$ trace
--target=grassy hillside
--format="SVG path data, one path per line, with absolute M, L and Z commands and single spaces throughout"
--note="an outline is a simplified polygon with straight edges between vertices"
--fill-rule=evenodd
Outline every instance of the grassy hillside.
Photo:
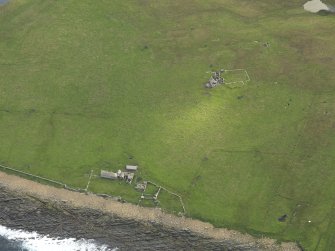
M 117 1 L 31 0 L 14 0 L 0 9 L 0 161 L 12 167 L 61 181 L 77 187 L 85 187 L 91 168 L 97 174 L 102 169 L 116 170 L 127 163 L 138 163 L 141 168 L 141 176 L 160 184 L 182 195 L 189 215 L 222 226 L 285 240 L 297 240 L 308 250 L 335 250 L 335 213 L 334 209 L 335 187 L 335 58 L 335 17 L 315 15 L 305 12 L 302 7 L 303 1 L 263 0 L 182 0 L 157 1 L 141 0 Z M 203 84 L 209 77 L 208 71 L 223 68 L 245 68 L 253 81 L 240 88 L 220 87 L 210 90 L 203 89 Z M 90 186 L 92 191 L 121 195 L 127 200 L 136 202 L 138 195 L 127 184 L 105 181 L 95 178 Z M 278 217 L 288 214 L 287 222 L 278 222 Z M 169 208 L 169 199 L 162 198 L 162 206 Z

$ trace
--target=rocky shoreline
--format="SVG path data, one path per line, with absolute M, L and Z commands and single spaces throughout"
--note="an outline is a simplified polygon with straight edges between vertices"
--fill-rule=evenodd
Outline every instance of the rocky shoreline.
M 49 201 L 41 200 L 35 197 L 20 194 L 10 191 L 4 187 L 0 187 L 0 224 L 13 229 L 20 229 L 30 231 L 35 231 L 43 235 L 48 235 L 52 237 L 86 239 L 92 239 L 100 244 L 104 244 L 112 248 L 118 247 L 121 250 L 228 250 L 258 250 L 244 245 L 239 246 L 234 243 L 222 242 L 208 238 L 202 237 L 187 230 L 168 229 L 159 224 L 151 223 L 141 223 L 133 220 L 123 219 L 112 214 L 107 214 L 100 211 L 86 208 L 78 208 L 70 207 L 63 202 Z
M 39 234 L 62 238 L 93 239 L 99 244 L 103 244 L 113 248 L 117 247 L 121 250 L 251 250 L 299 250 L 294 243 L 276 244 L 274 240 L 268 239 L 259 239 L 233 231 L 221 229 L 214 229 L 210 224 L 165 214 L 157 210 L 137 207 L 97 197 L 93 195 L 87 195 L 51 187 L 0 172 L 0 225 L 15 229 L 19 229 L 38 232 Z M 125 217 L 126 213 L 130 217 Z

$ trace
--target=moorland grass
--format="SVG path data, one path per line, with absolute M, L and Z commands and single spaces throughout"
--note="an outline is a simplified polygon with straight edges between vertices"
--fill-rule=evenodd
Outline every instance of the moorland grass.
M 320 16 L 304 12 L 301 1 L 227 0 L 214 0 L 152 1 L 140 0 L 118 1 L 12 0 L 9 4 L 0 7 L 0 160 L 9 166 L 64 182 L 72 186 L 85 188 L 90 170 L 97 174 L 103 169 L 116 170 L 129 163 L 139 164 L 141 177 L 162 185 L 182 195 L 189 215 L 215 224 L 258 235 L 266 235 L 282 240 L 297 240 L 308 250 L 333 250 L 335 246 L 334 238 L 335 156 L 335 99 L 334 70 L 335 36 L 333 29 L 335 22 L 333 16 Z M 208 70 L 246 68 L 252 81 L 240 88 L 220 87 L 210 90 L 203 89 L 203 85 L 209 78 Z M 120 195 L 130 202 L 137 202 L 139 194 L 125 183 L 111 182 L 94 177 L 91 182 L 90 191 Z M 163 193 L 161 205 L 169 210 L 170 203 L 175 211 L 178 205 Z M 278 217 L 288 214 L 287 222 L 278 222 Z

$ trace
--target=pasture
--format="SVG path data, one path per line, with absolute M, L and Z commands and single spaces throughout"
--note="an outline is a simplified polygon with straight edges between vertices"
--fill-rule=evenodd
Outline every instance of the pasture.
M 298 241 L 306 250 L 335 250 L 335 73 L 335 20 L 333 15 L 322 16 L 305 12 L 302 7 L 303 1 L 289 0 L 182 0 L 155 1 L 145 0 L 114 1 L 32 0 L 12 0 L 0 9 L 0 162 L 27 172 L 61 181 L 75 187 L 85 188 L 91 169 L 97 175 L 101 169 L 116 170 L 127 164 L 139 164 L 140 176 L 163 186 L 181 195 L 185 204 L 188 216 L 210 222 L 219 227 L 227 227 L 258 236 L 264 235 L 282 240 Z M 252 81 L 235 88 L 223 85 L 210 90 L 203 87 L 210 75 L 209 71 L 222 69 L 246 69 Z M 89 186 L 91 191 L 122 196 L 125 200 L 136 203 L 140 194 L 123 182 L 114 182 L 94 177 Z M 178 205 L 163 193 L 161 204 L 167 211 Z M 279 222 L 278 217 L 288 214 L 286 222 Z

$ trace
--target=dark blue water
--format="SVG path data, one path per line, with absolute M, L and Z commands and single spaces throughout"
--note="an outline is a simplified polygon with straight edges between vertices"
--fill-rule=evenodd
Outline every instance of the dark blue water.
M 13 241 L 10 241 L 5 238 L 1 236 L 0 237 L 0 251 L 28 251 L 28 250 L 21 247 L 21 243 Z

